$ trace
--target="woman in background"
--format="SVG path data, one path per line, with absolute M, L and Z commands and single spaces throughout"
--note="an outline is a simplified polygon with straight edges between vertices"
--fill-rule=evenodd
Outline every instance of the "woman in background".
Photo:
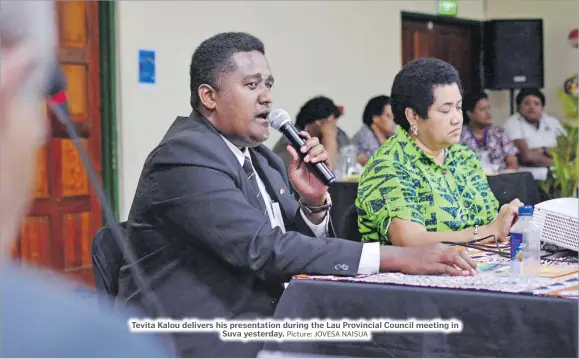
M 493 124 L 492 119 L 491 110 L 487 94 L 483 92 L 468 94 L 464 96 L 462 106 L 464 117 L 468 122 L 463 128 L 461 136 L 461 143 L 465 145 L 475 152 L 481 161 L 488 161 L 493 168 L 493 172 L 518 169 L 517 156 L 518 151 L 503 129 Z
M 367 163 L 369 159 L 389 137 L 391 137 L 396 131 L 397 126 L 394 120 L 390 103 L 390 97 L 385 95 L 381 95 L 370 99 L 365 108 L 363 114 L 363 124 L 361 128 L 355 135 L 352 140 L 358 150 L 358 161 L 363 167 Z
M 328 153 L 328 161 L 332 169 L 336 169 L 338 165 L 337 161 L 341 149 L 351 144 L 351 140 L 343 130 L 337 124 L 338 119 L 342 116 L 342 112 L 338 106 L 329 98 L 324 96 L 319 96 L 310 99 L 301 107 L 296 117 L 295 125 L 298 130 L 307 132 L 313 137 L 317 137 L 323 145 Z M 283 135 L 272 150 L 281 157 L 287 169 L 291 162 L 291 157 L 286 148 L 289 142 Z
M 516 101 L 518 112 L 509 118 L 505 124 L 505 130 L 510 139 L 513 141 L 519 152 L 519 160 L 521 165 L 533 167 L 548 167 L 553 166 L 553 162 L 551 153 L 551 149 L 557 146 L 557 140 L 559 136 L 567 134 L 557 119 L 544 113 L 545 99 L 544 94 L 538 89 L 523 89 L 517 94 Z

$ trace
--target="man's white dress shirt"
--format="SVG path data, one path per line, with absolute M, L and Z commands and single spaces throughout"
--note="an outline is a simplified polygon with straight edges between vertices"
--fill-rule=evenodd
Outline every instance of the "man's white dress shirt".
M 358 274 L 374 274 L 379 272 L 380 256 L 380 245 L 378 241 L 371 243 L 364 243 L 358 269 Z M 285 232 L 284 226 L 278 222 L 284 220 L 275 216 L 275 209 L 277 204 L 274 204 L 256 170 L 255 174 L 260 192 L 265 204 L 268 216 L 273 227 L 277 226 Z M 324 219 L 320 224 L 313 224 L 300 208 L 300 212 L 305 222 L 309 227 L 317 238 L 327 236 L 328 230 L 329 216 L 327 213 Z M 221 136 L 227 145 L 235 155 L 242 167 L 247 157 L 251 163 L 251 158 L 247 147 L 242 151 L 225 138 Z

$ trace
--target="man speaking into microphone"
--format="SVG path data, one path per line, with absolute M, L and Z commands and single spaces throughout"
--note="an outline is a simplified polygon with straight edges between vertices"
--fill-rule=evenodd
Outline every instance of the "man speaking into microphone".
M 388 271 L 400 271 L 408 273 L 443 273 L 468 276 L 475 272 L 472 261 L 452 248 L 442 245 L 407 248 L 381 246 L 377 243 L 361 243 L 333 238 L 328 225 L 331 203 L 326 184 L 317 175 L 312 164 L 327 162 L 327 153 L 317 139 L 303 133 L 305 144 L 299 149 L 287 146 L 293 162 L 285 169 L 282 160 L 264 145 L 270 130 L 267 118 L 272 109 L 272 90 L 274 79 L 265 56 L 264 46 L 260 40 L 246 33 L 221 33 L 206 40 L 195 50 L 190 64 L 191 115 L 176 119 L 157 147 L 152 150 L 144 165 L 127 223 L 128 236 L 154 291 L 165 310 L 175 319 L 189 318 L 234 320 L 271 317 L 283 290 L 283 283 L 298 273 L 351 276 Z M 180 355 L 199 357 L 228 356 L 243 357 L 256 355 L 263 343 L 251 342 L 220 341 L 217 333 L 179 333 L 174 336 Z M 120 272 L 119 295 L 132 305 L 138 305 L 151 317 L 156 312 L 141 302 L 143 298 L 125 266 Z

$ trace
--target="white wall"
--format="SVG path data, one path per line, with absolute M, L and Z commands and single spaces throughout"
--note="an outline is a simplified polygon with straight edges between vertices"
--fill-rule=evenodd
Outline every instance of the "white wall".
M 542 18 L 544 35 L 544 72 L 545 86 L 543 90 L 546 97 L 546 112 L 559 118 L 564 116 L 560 101 L 557 96 L 557 91 L 562 88 L 564 81 L 573 73 L 578 72 L 579 60 L 579 50 L 568 45 L 568 33 L 579 25 L 579 0 L 487 0 L 486 9 L 486 15 L 488 19 L 515 18 Z M 510 115 L 509 91 L 494 91 L 489 93 L 490 101 L 493 107 L 493 117 L 496 122 L 503 123 Z
M 294 116 L 302 104 L 312 96 L 324 94 L 345 108 L 345 115 L 340 121 L 340 126 L 352 136 L 361 125 L 361 115 L 366 102 L 372 96 L 389 92 L 393 78 L 401 66 L 401 10 L 436 14 L 438 0 L 389 1 L 117 1 L 118 26 L 119 112 L 119 151 L 121 218 L 127 218 L 143 163 L 150 151 L 161 138 L 176 116 L 190 114 L 188 68 L 192 52 L 205 39 L 222 31 L 243 31 L 251 33 L 262 39 L 266 47 L 266 54 L 276 80 L 274 91 L 274 106 L 285 108 Z M 138 52 L 140 48 L 157 50 L 157 83 L 156 87 L 144 89 L 138 85 Z M 484 19 L 484 0 L 459 1 L 458 16 L 462 18 Z M 280 136 L 273 132 L 267 145 L 273 145 Z

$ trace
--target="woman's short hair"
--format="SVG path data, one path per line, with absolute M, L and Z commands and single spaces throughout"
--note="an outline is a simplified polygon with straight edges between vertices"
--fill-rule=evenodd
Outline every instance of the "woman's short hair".
M 307 124 L 315 122 L 317 120 L 324 119 L 333 114 L 336 118 L 340 117 L 341 113 L 340 109 L 336 106 L 332 100 L 323 96 L 318 96 L 307 101 L 300 109 L 296 117 L 296 126 L 302 129 L 304 129 Z
M 544 94 L 537 88 L 523 88 L 517 95 L 515 100 L 516 102 L 517 107 L 519 107 L 525 98 L 525 97 L 530 96 L 535 96 L 539 98 L 544 108 L 546 101 Z
M 430 58 L 421 58 L 409 62 L 396 76 L 393 83 L 391 94 L 391 101 L 394 118 L 395 123 L 408 132 L 410 125 L 405 115 L 405 108 L 411 108 L 422 118 L 427 119 L 428 110 L 434 102 L 434 87 L 439 86 L 457 84 L 462 94 L 462 86 L 459 75 L 456 69 L 448 63 L 438 59 Z
M 385 95 L 381 95 L 372 98 L 367 103 L 363 113 L 363 123 L 368 126 L 372 125 L 374 116 L 381 116 L 384 111 L 384 107 L 390 103 L 390 97 Z

